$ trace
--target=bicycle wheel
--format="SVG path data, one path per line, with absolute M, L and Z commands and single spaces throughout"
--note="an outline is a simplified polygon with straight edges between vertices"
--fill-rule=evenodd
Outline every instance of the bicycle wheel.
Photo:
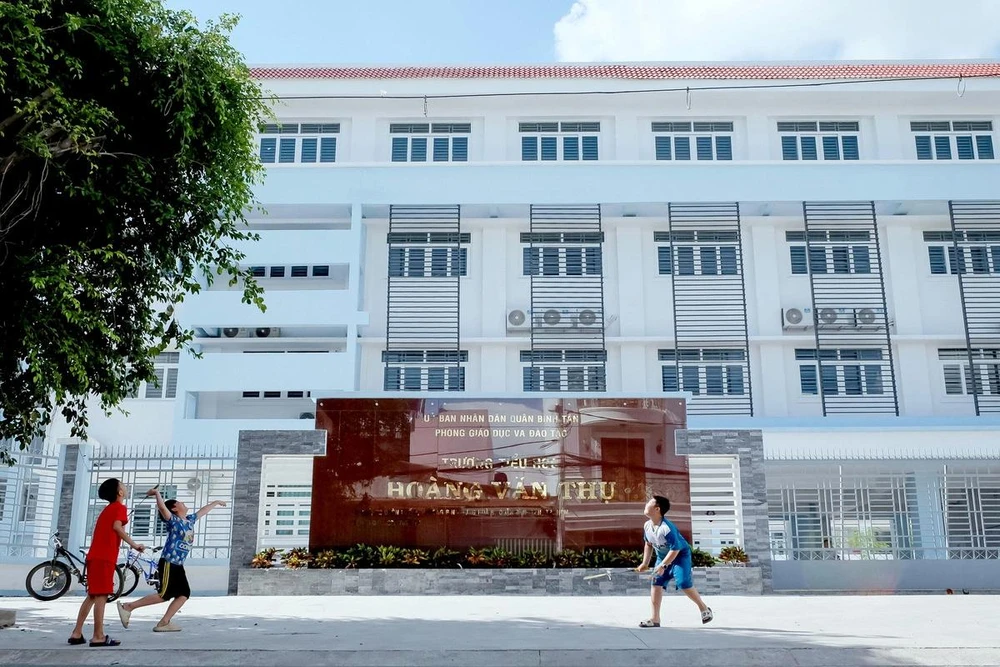
M 120 569 L 117 566 L 114 571 L 114 580 L 113 584 L 115 593 L 108 596 L 108 602 L 113 602 L 123 595 L 122 594 L 124 583 L 124 576 Z
M 122 578 L 123 584 L 121 592 L 119 597 L 126 597 L 132 593 L 136 588 L 139 582 L 141 574 L 138 568 L 134 565 L 120 564 L 116 567 Z
M 66 564 L 53 560 L 41 563 L 33 567 L 27 575 L 25 584 L 28 593 L 34 598 L 41 601 L 49 601 L 57 599 L 66 594 L 71 585 L 71 576 L 70 571 Z

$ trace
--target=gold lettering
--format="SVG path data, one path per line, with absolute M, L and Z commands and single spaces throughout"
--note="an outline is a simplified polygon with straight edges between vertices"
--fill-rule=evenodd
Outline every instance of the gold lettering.
M 496 491 L 497 497 L 501 500 L 505 498 L 509 490 L 509 484 L 505 482 L 493 482 L 492 485 Z
M 580 482 L 577 484 L 578 490 L 578 500 L 597 500 L 597 483 L 593 482 Z
M 602 481 L 600 484 L 600 493 L 602 501 L 609 501 L 614 499 L 615 491 L 615 482 L 606 482 Z
M 401 482 L 393 482 L 389 481 L 387 485 L 387 494 L 389 498 L 404 498 L 404 484 Z
M 547 485 L 544 481 L 540 483 L 536 482 L 532 484 L 532 495 L 541 498 L 547 498 L 548 496 Z

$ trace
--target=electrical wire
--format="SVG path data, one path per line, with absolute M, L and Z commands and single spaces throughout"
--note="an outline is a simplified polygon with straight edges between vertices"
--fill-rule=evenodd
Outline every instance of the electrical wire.
M 569 91 L 528 91 L 394 95 L 384 94 L 359 95 L 354 94 L 290 95 L 273 95 L 259 98 L 265 100 L 371 100 L 375 99 L 394 100 L 434 100 L 517 97 L 596 96 L 607 96 L 685 92 L 689 97 L 691 92 L 716 91 L 748 91 L 775 90 L 884 83 L 924 81 L 957 81 L 961 87 L 971 79 L 995 79 L 1000 78 L 999 74 L 977 74 L 978 75 L 920 76 L 800 82 L 735 85 L 715 85 L 630 89 Z

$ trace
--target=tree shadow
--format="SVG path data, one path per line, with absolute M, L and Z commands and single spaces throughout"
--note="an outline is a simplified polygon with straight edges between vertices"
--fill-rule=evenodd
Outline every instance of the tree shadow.
M 904 656 L 908 647 L 905 638 L 867 634 L 864 638 L 841 634 L 756 626 L 741 618 L 735 626 L 721 621 L 702 627 L 692 606 L 665 605 L 665 627 L 643 630 L 636 626 L 644 607 L 637 603 L 635 619 L 609 619 L 600 598 L 583 598 L 578 603 L 593 606 L 593 620 L 572 621 L 538 615 L 538 598 L 523 598 L 523 612 L 489 618 L 489 598 L 478 605 L 475 617 L 459 618 L 467 602 L 457 598 L 448 601 L 451 618 L 422 618 L 400 615 L 387 597 L 384 612 L 372 611 L 371 598 L 360 613 L 346 612 L 359 598 L 335 597 L 303 599 L 302 607 L 268 608 L 268 598 L 238 598 L 239 606 L 214 610 L 209 603 L 176 617 L 183 630 L 179 635 L 150 632 L 166 605 L 136 610 L 128 630 L 122 630 L 113 604 L 107 607 L 107 632 L 124 643 L 111 654 L 66 645 L 76 607 L 59 609 L 39 603 L 18 605 L 18 628 L 0 631 L 0 664 L 139 664 L 151 667 L 222 664 L 270 667 L 276 664 L 323 665 L 478 665 L 623 664 L 639 660 L 663 665 L 667 661 L 690 666 L 728 664 L 892 665 L 915 664 Z M 337 618 L 312 618 L 307 615 L 325 607 Z M 429 601 L 441 614 L 440 601 Z

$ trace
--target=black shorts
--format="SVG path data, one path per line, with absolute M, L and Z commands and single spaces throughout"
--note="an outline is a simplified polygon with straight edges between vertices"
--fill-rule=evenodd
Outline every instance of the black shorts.
M 159 559 L 159 569 L 160 583 L 156 592 L 162 599 L 167 600 L 180 597 L 185 597 L 190 598 L 191 594 L 185 571 L 183 566 L 169 563 L 163 559 Z

